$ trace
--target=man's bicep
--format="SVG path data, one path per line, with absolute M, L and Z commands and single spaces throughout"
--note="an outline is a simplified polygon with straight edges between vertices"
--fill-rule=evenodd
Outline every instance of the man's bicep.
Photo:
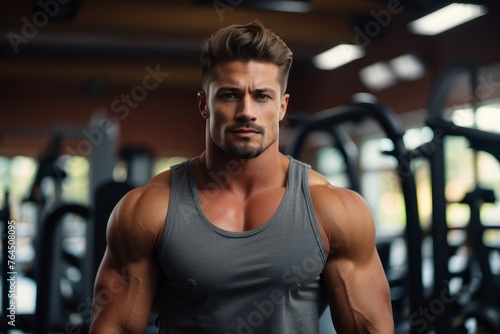
M 334 198 L 336 205 L 334 209 L 322 206 L 320 212 L 323 224 L 329 237 L 330 251 L 323 275 L 329 298 L 330 306 L 338 333 L 364 332 L 369 330 L 370 333 L 386 333 L 391 332 L 392 324 L 392 311 L 387 280 L 375 246 L 375 226 L 373 217 L 365 201 L 358 194 L 347 191 L 337 191 Z
M 112 329 L 136 332 L 140 332 L 144 330 L 148 323 L 155 291 L 157 274 L 155 265 L 149 261 L 144 260 L 128 264 L 124 266 L 116 265 L 107 252 L 104 257 L 98 272 L 96 279 L 93 304 L 93 321 L 92 328 L 98 333 L 105 329 Z
M 151 237 L 137 227 L 140 222 L 134 221 L 134 214 L 131 209 L 135 203 L 131 203 L 125 199 L 115 209 L 110 218 L 107 233 L 107 240 L 108 244 L 96 278 L 93 305 L 93 316 L 92 330 L 99 332 L 110 330 L 140 332 L 144 330 L 148 322 L 157 282 L 157 265 L 154 255 L 154 250 L 149 247 Z

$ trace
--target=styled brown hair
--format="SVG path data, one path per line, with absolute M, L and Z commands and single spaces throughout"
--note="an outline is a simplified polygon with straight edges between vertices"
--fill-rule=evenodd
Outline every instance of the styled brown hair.
M 264 62 L 269 62 L 278 66 L 280 73 L 280 83 L 283 95 L 286 90 L 288 77 L 292 63 L 292 52 L 282 40 L 269 29 L 265 28 L 261 22 L 257 21 L 244 25 L 233 25 L 220 29 L 210 36 L 205 42 L 203 46 L 200 58 L 202 67 L 202 81 L 203 89 L 207 92 L 208 86 L 215 78 L 215 65 L 222 61 L 232 61 L 236 60 L 248 62 L 249 60 Z

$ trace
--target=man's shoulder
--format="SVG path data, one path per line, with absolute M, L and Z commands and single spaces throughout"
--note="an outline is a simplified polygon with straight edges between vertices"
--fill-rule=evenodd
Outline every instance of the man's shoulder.
M 153 203 L 157 201 L 163 202 L 166 197 L 168 199 L 170 191 L 170 180 L 171 176 L 170 169 L 159 174 L 154 177 L 144 186 L 135 188 L 131 190 L 122 198 L 122 202 L 133 208 L 141 209 L 141 208 L 149 203 Z
M 148 196 L 154 196 L 161 195 L 160 193 L 166 194 L 170 192 L 171 175 L 171 170 L 166 170 L 153 177 L 142 189 L 143 195 Z
M 369 207 L 361 195 L 354 191 L 344 188 L 333 186 L 325 177 L 314 171 L 310 171 L 309 185 L 311 197 L 316 215 L 320 224 L 330 236 L 340 235 L 347 232 L 352 233 L 372 228 L 373 220 Z
M 154 177 L 149 183 L 144 186 L 135 188 L 129 191 L 119 202 L 115 208 L 111 217 L 111 223 L 120 229 L 141 230 L 145 227 L 155 233 L 162 228 L 168 209 L 168 205 L 170 194 L 170 171 L 165 171 Z
M 327 178 L 322 175 L 314 170 L 310 170 L 309 175 L 309 187 L 313 198 L 313 202 L 318 201 L 329 201 L 334 200 L 337 202 L 342 202 L 347 201 L 349 202 L 354 201 L 353 204 L 363 200 L 359 194 L 349 189 L 335 186 L 330 183 Z

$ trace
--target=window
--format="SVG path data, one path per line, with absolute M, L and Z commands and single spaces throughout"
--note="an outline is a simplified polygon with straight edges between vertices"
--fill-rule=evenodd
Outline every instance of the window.
M 318 172 L 325 176 L 331 184 L 340 187 L 346 188 L 350 187 L 350 181 L 347 174 L 346 169 L 346 165 L 343 156 L 338 148 L 330 147 L 322 147 L 318 149 L 317 154 L 318 165 L 317 166 Z

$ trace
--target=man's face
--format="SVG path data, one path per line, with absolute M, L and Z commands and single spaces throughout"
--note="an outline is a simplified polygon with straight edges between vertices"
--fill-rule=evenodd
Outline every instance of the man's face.
M 279 68 L 272 63 L 251 61 L 247 62 L 237 61 L 230 61 L 217 64 L 215 69 L 216 73 L 215 79 L 208 85 L 208 92 L 199 92 L 199 107 L 203 117 L 207 119 L 207 133 L 214 144 L 227 153 L 237 158 L 251 159 L 256 157 L 277 141 L 279 124 L 285 114 L 288 102 L 288 94 L 282 95 L 279 79 Z

